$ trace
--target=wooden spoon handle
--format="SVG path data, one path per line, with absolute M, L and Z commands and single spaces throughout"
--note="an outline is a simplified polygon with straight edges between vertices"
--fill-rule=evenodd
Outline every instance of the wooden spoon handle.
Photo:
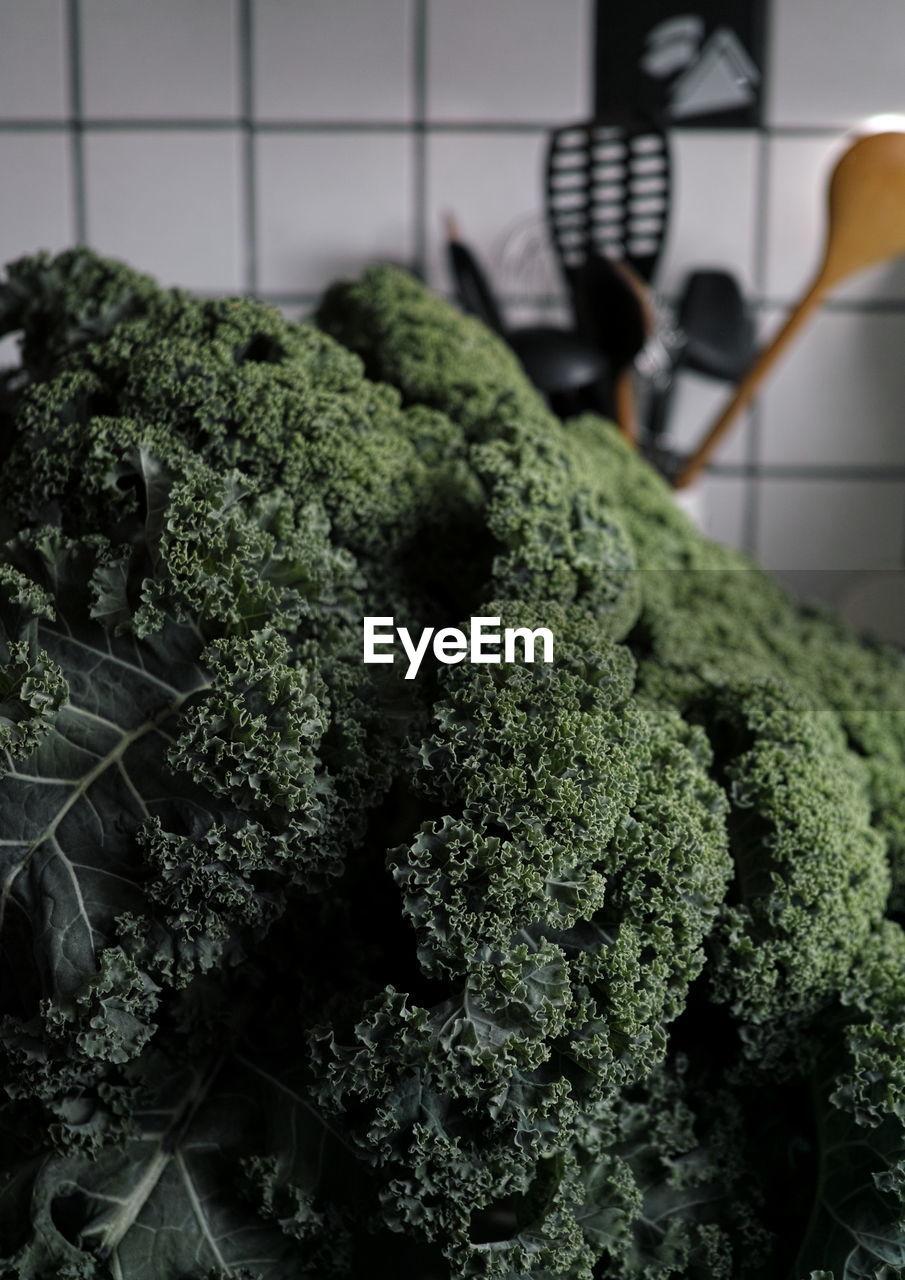
M 764 378 L 823 298 L 829 285 L 819 275 L 791 312 L 783 326 L 769 344 L 757 357 L 716 419 L 674 480 L 674 489 L 684 489 L 695 480 L 739 414 L 751 402 Z
M 623 437 L 636 447 L 639 434 L 637 411 L 631 365 L 623 368 L 617 376 L 614 386 L 614 407 L 616 422 Z

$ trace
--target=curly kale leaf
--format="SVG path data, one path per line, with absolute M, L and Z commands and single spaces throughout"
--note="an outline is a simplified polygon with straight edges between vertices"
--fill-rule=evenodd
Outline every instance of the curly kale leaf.
M 59 600 L 58 621 L 42 620 L 36 634 L 50 660 L 64 676 L 69 696 L 54 717 L 53 725 L 30 754 L 10 764 L 0 785 L 0 818 L 3 828 L 3 885 L 0 926 L 18 912 L 30 922 L 42 990 L 64 1006 L 96 972 L 98 952 L 114 936 L 116 914 L 135 908 L 143 899 L 134 851 L 134 833 L 157 806 L 170 809 L 177 799 L 165 762 L 166 747 L 183 709 L 209 686 L 209 677 L 199 662 L 199 643 L 191 630 L 171 625 L 158 637 L 159 646 L 139 646 L 133 639 L 117 638 L 66 608 L 72 595 L 85 587 L 92 571 L 90 550 L 62 543 L 48 533 L 33 550 L 55 599 Z
M 632 701 L 632 662 L 624 649 L 598 642 L 590 624 L 555 613 L 559 646 L 556 664 L 451 668 L 435 711 L 437 730 L 421 743 L 413 791 L 437 816 L 421 823 L 411 843 L 391 851 L 390 864 L 419 945 L 411 995 L 391 987 L 371 999 L 348 1026 L 323 1027 L 314 1037 L 320 1100 L 341 1114 L 355 1098 L 357 1143 L 381 1167 L 386 1210 L 400 1226 L 420 1228 L 440 1243 L 464 1274 L 504 1275 L 502 1243 L 496 1251 L 498 1273 L 473 1238 L 472 1219 L 506 1195 L 527 1196 L 530 1203 L 584 1109 L 647 1074 L 666 1050 L 666 1034 L 703 962 L 702 942 L 714 919 L 729 868 L 721 826 L 719 793 L 704 771 L 707 745 L 675 716 L 660 723 Z M 556 1248 L 572 1248 L 575 1275 L 585 1275 L 575 1209 L 584 1197 L 580 1172 L 566 1161 L 557 1184 Z M 514 1233 L 510 1253 L 524 1260 L 531 1232 L 549 1232 L 536 1216 Z M 495 603 L 487 609 L 530 626 L 534 617 Z M 424 1004 L 424 979 L 437 1002 Z
M 79 250 L 16 263 L 0 292 L 0 329 L 22 333 L 22 366 L 3 377 L 0 491 L 0 1275 L 22 1280 L 272 1280 L 386 1273 L 428 1280 L 842 1280 L 879 1280 L 902 1270 L 902 931 L 883 915 L 900 911 L 905 881 L 905 661 L 795 607 L 748 561 L 699 537 L 655 474 L 599 419 L 557 422 L 503 344 L 392 267 L 330 290 L 313 325 L 296 325 L 249 299 L 196 300 Z M 361 616 L 391 614 L 410 627 L 447 625 L 479 612 L 555 633 L 554 662 L 423 667 L 417 682 L 361 663 Z
M 734 885 L 713 940 L 714 958 L 710 973 L 716 999 L 729 1001 L 754 1054 L 776 1056 L 795 1033 L 795 1023 L 831 1003 L 882 917 L 890 885 L 883 841 L 872 827 L 863 763 L 846 752 L 844 738 L 832 712 L 815 708 L 776 682 L 746 684 L 739 680 L 733 687 L 712 687 L 701 710 L 718 754 L 718 767 L 730 801 L 728 828 L 735 870 Z
M 8 565 L 0 564 L 0 749 L 6 761 L 0 764 L 0 777 L 8 764 L 34 750 L 51 727 L 68 691 L 61 672 L 38 642 L 38 622 L 54 617 L 49 597 L 24 575 Z
M 815 1171 L 809 1219 L 802 1235 L 795 1263 L 796 1274 L 822 1267 L 844 1280 L 880 1280 L 900 1274 L 905 1266 L 905 1028 L 902 1016 L 905 993 L 905 932 L 889 921 L 867 949 L 862 964 L 843 994 L 844 1010 L 828 1024 L 837 1034 L 831 1038 L 825 1028 L 814 1029 L 822 1045 L 808 1079 L 814 1118 Z
M 260 1050 L 241 1040 L 234 1046 L 227 1040 L 218 1051 L 190 1062 L 150 1050 L 128 1075 L 137 1100 L 126 1137 L 88 1162 L 79 1157 L 46 1154 L 33 1159 L 0 1189 L 0 1235 L 6 1256 L 0 1272 L 5 1278 L 73 1274 L 103 1280 L 159 1280 L 163 1277 L 264 1276 L 271 1280 L 348 1275 L 348 1230 L 336 1206 L 361 1193 L 354 1160 L 310 1103 L 299 1068 L 261 1059 Z
M 461 429 L 470 447 L 468 456 L 486 494 L 487 524 L 496 544 L 492 581 L 486 594 L 526 605 L 551 601 L 576 607 L 613 638 L 621 638 L 632 626 L 640 605 L 635 555 L 608 502 L 587 481 L 587 459 L 573 456 L 566 429 L 543 405 L 509 348 L 474 320 L 458 315 L 408 274 L 388 266 L 367 270 L 360 281 L 339 283 L 327 292 L 316 315 L 321 326 L 363 357 L 368 373 L 398 386 L 405 404 L 429 406 L 449 414 Z
M 159 988 L 186 982 L 194 972 L 240 958 L 245 944 L 278 916 L 290 885 L 310 888 L 335 872 L 336 842 L 328 839 L 310 856 L 311 837 L 325 834 L 335 805 L 330 780 L 316 753 L 329 719 L 325 688 L 271 627 L 210 641 L 204 636 L 220 619 L 215 604 L 180 620 L 161 612 L 151 629 L 97 616 L 96 604 L 115 558 L 102 538 L 74 541 L 49 527 L 21 538 L 5 552 L 18 568 L 4 567 L 4 623 L 28 637 L 8 644 L 4 675 L 9 685 L 30 652 L 40 655 L 19 687 L 19 707 L 30 703 L 32 720 L 19 719 L 8 743 L 0 786 L 0 948 L 6 980 L 0 1040 L 20 1075 L 65 1126 L 66 1098 L 101 1078 L 106 1067 L 139 1054 L 153 1033 Z M 122 607 L 133 624 L 148 586 L 165 581 L 169 559 L 152 557 L 145 522 L 134 539 Z M 179 517 L 170 506 L 156 524 L 175 528 Z

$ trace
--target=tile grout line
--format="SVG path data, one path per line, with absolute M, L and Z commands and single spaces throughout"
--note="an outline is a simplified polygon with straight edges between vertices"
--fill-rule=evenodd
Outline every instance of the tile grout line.
M 163 117 L 141 117 L 125 118 L 98 116 L 84 118 L 82 122 L 86 130 L 108 131 L 181 130 L 228 130 L 241 127 L 244 122 L 241 115 L 231 116 Z M 418 127 L 414 123 L 396 119 L 276 119 L 254 121 L 255 132 L 362 132 L 366 131 L 411 132 Z M 425 120 L 421 126 L 426 133 L 544 133 L 552 127 L 549 119 L 491 119 L 485 120 L 451 119 L 447 120 Z M 673 126 L 673 131 L 689 136 L 711 132 L 722 135 L 758 133 L 768 138 L 790 138 L 804 140 L 815 137 L 838 138 L 852 132 L 852 125 L 826 128 L 789 126 L 748 126 L 736 129 L 720 128 L 682 128 Z M 65 119 L 0 117 L 0 132 L 63 131 L 69 127 Z
M 759 396 L 751 408 L 746 453 L 751 472 L 746 484 L 743 530 L 743 548 L 749 554 L 755 556 L 761 530 L 762 500 L 761 484 L 762 464 L 763 405 Z M 770 138 L 766 130 L 761 129 L 758 140 L 755 194 L 755 210 L 756 226 L 754 246 L 754 276 L 758 292 L 762 294 L 766 286 L 766 275 L 769 198 L 770 194 L 769 163 Z
M 75 239 L 77 243 L 87 243 L 87 202 L 83 113 L 83 62 L 81 8 L 80 0 L 67 0 L 67 34 L 69 89 L 71 117 L 68 127 L 73 168 L 73 194 Z
M 415 269 L 422 281 L 427 279 L 429 237 L 427 223 L 427 139 L 427 78 L 428 0 L 414 0 L 413 21 L 414 25 L 413 44 L 412 84 L 414 113 L 413 128 L 414 167 L 413 180 L 413 210 L 415 245 Z
M 256 294 L 258 286 L 257 176 L 254 114 L 255 104 L 254 81 L 254 27 L 253 0 L 237 0 L 239 78 L 242 113 L 243 141 L 243 165 L 242 188 L 244 228 L 244 287 L 247 294 Z
M 905 465 L 855 464 L 760 463 L 755 466 L 747 462 L 714 464 L 707 473 L 718 478 L 760 478 L 795 481 L 826 481 L 844 483 L 892 483 L 899 484 L 905 481 Z
M 899 315 L 905 312 L 905 298 L 883 298 L 843 299 L 826 298 L 821 305 L 821 314 L 831 314 Z M 791 297 L 787 299 L 765 298 L 753 301 L 754 309 L 760 311 L 778 311 L 787 316 L 798 299 Z
M 766 290 L 766 269 L 768 246 L 767 222 L 769 210 L 769 167 L 771 135 L 766 119 L 768 107 L 766 86 L 761 83 L 760 94 L 754 200 L 754 214 L 755 218 L 753 276 L 758 295 L 762 297 Z M 744 549 L 750 556 L 756 556 L 762 521 L 762 455 L 763 409 L 759 395 L 751 405 L 745 453 L 748 475 L 745 483 L 742 540 Z M 768 11 L 764 8 L 761 12 L 760 37 L 766 75 L 772 45 Z M 760 334 L 756 335 L 755 350 L 760 348 Z
M 249 127 L 256 133 L 371 133 L 376 132 L 411 134 L 418 132 L 446 134 L 451 133 L 472 134 L 493 133 L 523 135 L 547 133 L 553 126 L 550 120 L 433 121 L 424 119 L 420 122 L 395 119 L 349 119 L 326 120 L 306 119 L 252 119 Z M 143 117 L 121 118 L 101 116 L 84 117 L 81 122 L 86 132 L 174 132 L 187 131 L 222 132 L 244 127 L 248 123 L 243 114 L 229 116 L 165 117 Z M 63 132 L 71 126 L 65 119 L 23 118 L 0 118 L 0 132 Z

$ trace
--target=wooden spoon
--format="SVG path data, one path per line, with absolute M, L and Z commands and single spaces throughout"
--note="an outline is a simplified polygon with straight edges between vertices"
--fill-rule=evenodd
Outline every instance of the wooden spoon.
M 636 301 L 637 316 L 631 352 L 616 376 L 614 384 L 614 415 L 620 431 L 633 446 L 637 447 L 639 431 L 634 379 L 634 361 L 645 346 L 655 330 L 656 319 L 650 293 L 645 284 L 626 262 L 618 261 L 613 264 L 622 274 Z
M 905 252 L 905 132 L 886 132 L 862 136 L 854 142 L 838 161 L 830 179 L 828 194 L 828 229 L 823 261 L 818 273 L 770 344 L 762 351 L 738 385 L 735 392 L 675 479 L 674 486 L 682 489 L 694 481 L 741 410 L 751 401 L 762 381 L 796 333 L 833 288 L 851 274 Z

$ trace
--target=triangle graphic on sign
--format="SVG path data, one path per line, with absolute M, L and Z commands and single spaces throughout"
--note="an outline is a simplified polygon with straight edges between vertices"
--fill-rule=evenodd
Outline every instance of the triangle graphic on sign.
M 754 98 L 759 72 L 734 32 L 724 27 L 715 31 L 705 45 L 697 62 L 674 82 L 671 96 L 670 113 L 673 119 L 737 109 L 750 105 Z

